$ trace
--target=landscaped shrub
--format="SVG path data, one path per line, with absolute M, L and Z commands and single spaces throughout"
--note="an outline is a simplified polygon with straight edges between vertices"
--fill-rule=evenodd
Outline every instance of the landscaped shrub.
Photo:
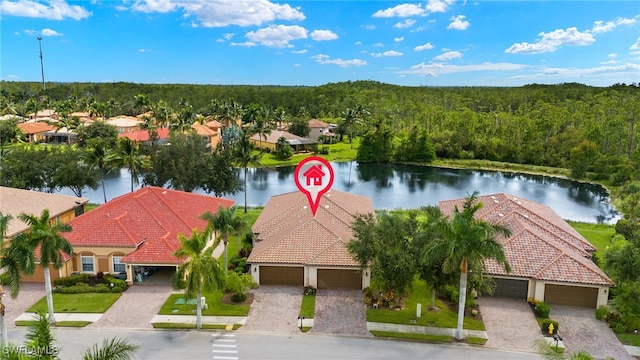
M 231 297 L 232 302 L 236 303 L 240 303 L 246 300 L 246 294 L 233 294 Z
M 609 313 L 609 308 L 605 305 L 600 305 L 595 311 L 595 315 L 596 319 L 601 321 L 606 319 Z
M 551 308 L 550 307 L 547 303 L 543 302 L 537 302 L 535 306 L 535 311 L 537 316 L 543 318 L 548 318 L 550 313 Z
M 551 334 L 557 334 L 559 326 L 558 322 L 554 320 L 547 318 L 542 320 L 541 325 L 541 329 L 544 334 L 549 334 L 549 324 L 553 324 L 554 328 L 553 329 L 553 333 Z
M 75 274 L 77 275 L 72 275 L 67 277 L 63 277 L 55 279 L 53 281 L 54 286 L 73 286 L 79 283 L 88 283 L 89 279 L 89 275 L 87 274 Z

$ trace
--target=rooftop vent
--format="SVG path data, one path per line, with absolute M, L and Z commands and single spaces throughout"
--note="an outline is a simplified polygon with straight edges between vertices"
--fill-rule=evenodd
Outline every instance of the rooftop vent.
M 497 215 L 500 217 L 504 217 L 504 214 L 500 213 Z

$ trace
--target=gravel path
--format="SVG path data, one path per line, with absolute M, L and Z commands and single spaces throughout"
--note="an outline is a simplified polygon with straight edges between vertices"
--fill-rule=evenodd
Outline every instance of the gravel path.
M 310 332 L 340 335 L 363 336 L 373 336 L 367 329 L 366 318 L 366 307 L 363 301 L 362 291 L 358 290 L 337 290 L 319 289 L 316 294 L 316 300 L 314 321 L 314 325 Z
M 258 289 L 252 290 L 254 294 L 254 299 L 245 324 L 237 331 L 265 331 L 285 333 L 300 333 L 298 326 L 298 319 L 302 298 L 303 291 L 301 287 L 261 285 Z
M 99 329 L 116 328 L 143 329 L 151 329 L 154 327 L 149 323 L 158 312 L 171 293 L 172 289 L 169 285 L 132 285 L 122 295 L 104 314 L 100 320 L 87 326 L 87 328 Z
M 583 349 L 596 358 L 613 358 L 617 360 L 635 360 L 625 349 L 612 331 L 605 322 L 599 321 L 595 318 L 594 309 L 573 307 L 557 305 L 551 305 L 551 309 L 550 318 L 559 321 L 559 333 L 562 337 L 567 352 L 575 352 Z
M 481 297 L 477 299 L 480 306 L 481 315 L 484 322 L 486 331 L 489 339 L 484 346 L 490 347 L 520 351 L 535 352 L 535 341 L 543 338 L 537 322 L 529 304 L 525 300 L 491 297 Z

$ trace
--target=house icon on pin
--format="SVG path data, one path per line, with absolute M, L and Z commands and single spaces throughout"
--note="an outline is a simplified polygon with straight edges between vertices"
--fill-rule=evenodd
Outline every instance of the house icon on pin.
M 313 165 L 313 166 L 303 173 L 303 175 L 306 179 L 306 186 L 322 186 L 322 179 L 325 174 L 322 170 L 322 165 Z

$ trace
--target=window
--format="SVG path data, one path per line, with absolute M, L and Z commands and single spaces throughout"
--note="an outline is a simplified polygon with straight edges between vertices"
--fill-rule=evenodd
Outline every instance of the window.
M 93 256 L 81 256 L 82 272 L 94 272 L 94 260 Z
M 113 268 L 113 272 L 119 273 L 127 271 L 124 263 L 121 263 L 121 261 L 123 257 L 121 256 L 113 256 L 112 258 Z

